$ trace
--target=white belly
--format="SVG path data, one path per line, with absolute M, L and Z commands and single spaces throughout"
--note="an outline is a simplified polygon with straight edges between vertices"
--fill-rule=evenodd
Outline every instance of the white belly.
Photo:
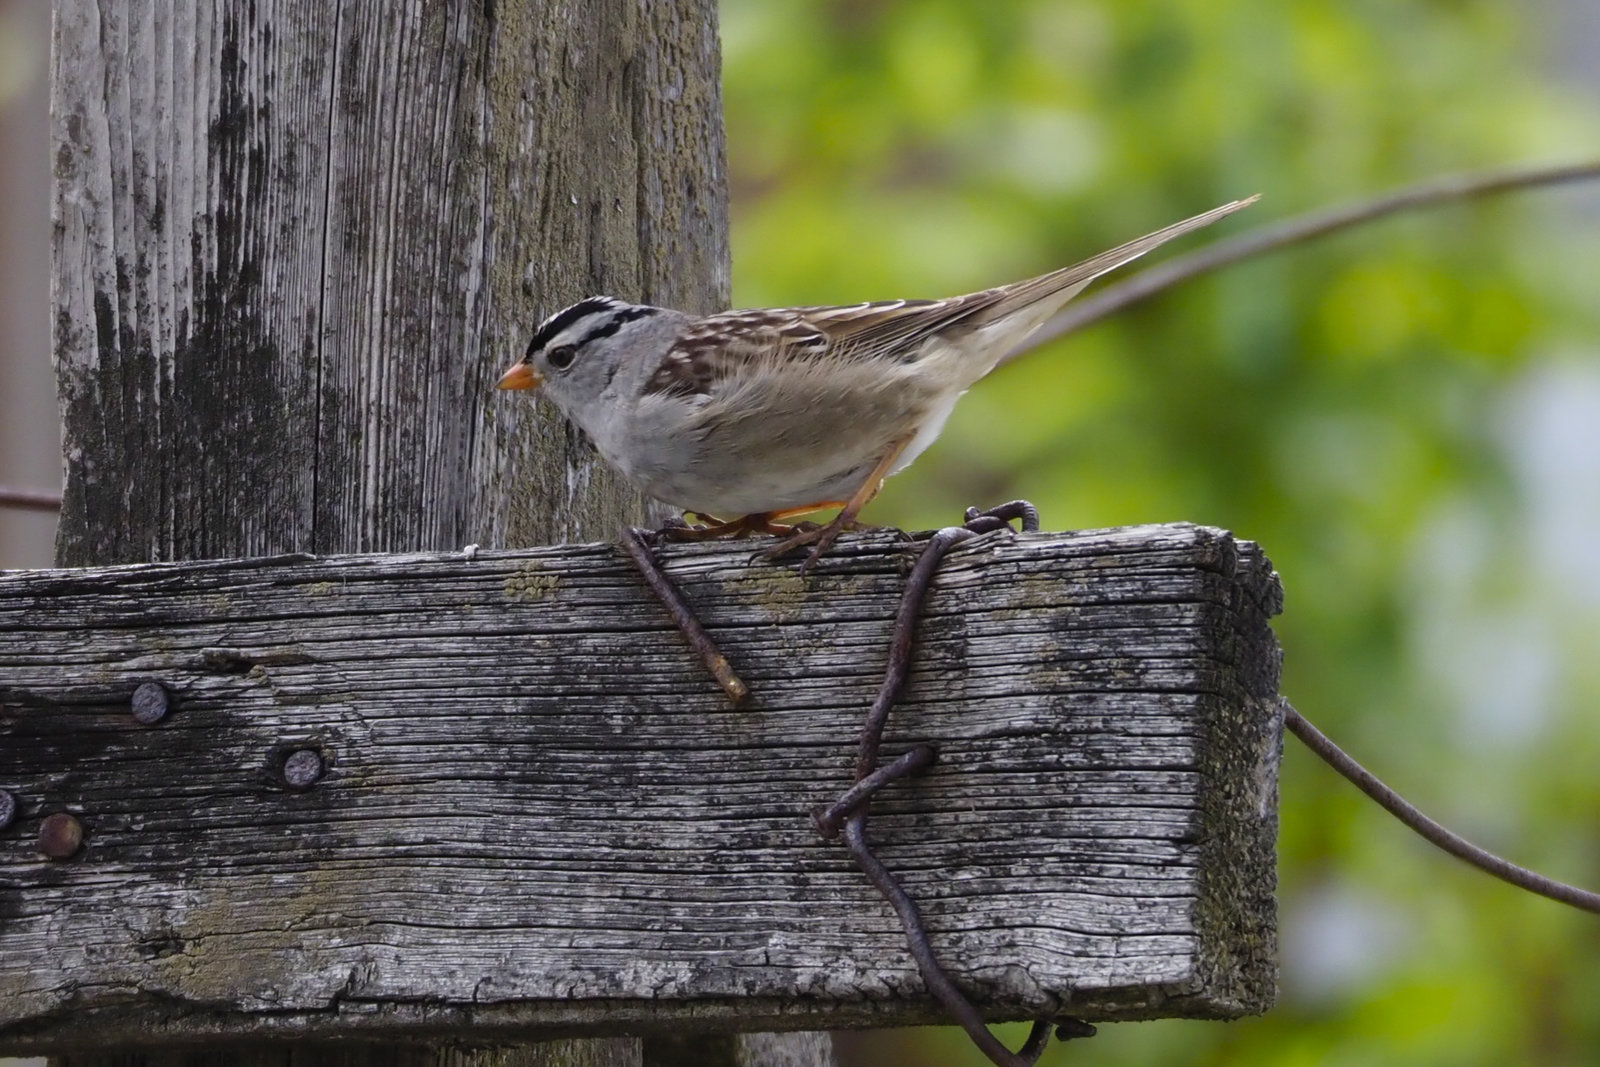
M 627 448 L 628 465 L 608 453 L 607 458 L 646 493 L 675 507 L 728 518 L 846 501 L 856 493 L 882 458 L 891 442 L 869 439 L 857 433 L 838 431 L 798 440 L 746 439 L 754 443 L 738 449 L 716 441 L 656 440 L 650 448 Z M 959 397 L 955 394 L 935 404 L 899 457 L 891 473 L 904 469 L 937 440 Z
M 640 488 L 668 504 L 725 518 L 782 511 L 847 500 L 857 493 L 907 427 L 913 434 L 890 473 L 908 466 L 938 438 L 961 393 L 947 388 L 926 363 L 900 365 L 892 381 L 885 381 L 881 368 L 869 368 L 877 377 L 855 382 L 832 366 L 774 385 L 769 376 L 753 375 L 699 403 L 676 397 L 644 397 L 620 431 L 626 440 L 596 441 L 603 454 Z
M 964 395 L 963 391 L 951 395 L 935 405 L 928 418 L 923 421 L 912 440 L 902 453 L 890 474 L 896 473 L 906 468 L 931 445 L 940 435 L 957 402 Z

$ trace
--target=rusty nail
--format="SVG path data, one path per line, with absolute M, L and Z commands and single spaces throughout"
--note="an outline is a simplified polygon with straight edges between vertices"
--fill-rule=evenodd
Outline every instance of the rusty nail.
M 170 703 L 167 692 L 163 686 L 153 681 L 148 681 L 140 684 L 133 693 L 131 700 L 133 718 L 142 725 L 150 725 L 160 721 L 168 712 Z
M 17 810 L 17 803 L 15 797 L 8 791 L 0 789 L 0 830 L 9 827 L 15 818 Z
M 83 838 L 83 829 L 79 819 L 68 813 L 60 812 L 45 817 L 41 823 L 38 842 L 38 850 L 52 859 L 66 859 L 75 854 L 81 846 Z
M 749 688 L 737 675 L 676 588 L 661 569 L 644 540 L 648 532 L 625 526 L 621 532 L 622 545 L 648 586 L 665 608 L 680 632 L 700 657 L 703 665 L 718 683 L 734 707 L 743 706 L 749 695 Z
M 317 751 L 310 749 L 300 749 L 289 754 L 285 761 L 283 775 L 286 784 L 295 789 L 308 789 L 320 779 L 324 770 L 322 757 Z

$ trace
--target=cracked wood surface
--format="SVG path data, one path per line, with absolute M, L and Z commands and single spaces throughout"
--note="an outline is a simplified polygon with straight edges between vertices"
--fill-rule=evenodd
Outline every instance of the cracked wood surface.
M 891 535 L 850 536 L 810 577 L 750 559 L 751 542 L 665 547 L 665 567 L 754 692 L 749 708 L 732 710 L 613 544 L 497 552 L 265 559 L 32 572 L 0 575 L 0 785 L 17 794 L 23 815 L 0 840 L 0 1050 L 184 1036 L 419 1036 L 469 1026 L 477 1037 L 671 1028 L 774 1029 L 937 1022 L 893 915 L 837 845 L 817 838 L 807 814 L 848 784 L 859 723 L 879 682 L 908 553 Z M 1208 527 L 1164 526 L 1070 534 L 992 535 L 956 549 L 934 580 L 906 698 L 890 717 L 884 754 L 932 740 L 941 758 L 924 777 L 892 786 L 875 804 L 871 835 L 925 915 L 938 956 L 989 1017 L 1231 1017 L 1264 1010 L 1273 998 L 1278 649 L 1266 621 L 1280 606 L 1276 577 L 1255 546 Z M 32 846 L 41 817 L 62 810 L 82 819 L 87 840 L 71 861 L 46 861 Z M 176 707 L 153 727 L 136 724 L 127 707 L 133 688 L 149 680 L 167 686 Z M 303 748 L 321 753 L 326 774 L 303 792 L 283 784 L 285 756 Z
M 292 0 L 266 5 L 180 0 L 151 4 L 56 0 L 52 119 L 54 166 L 53 340 L 64 420 L 65 495 L 56 562 L 65 566 L 178 559 L 538 544 L 601 537 L 645 515 L 645 504 L 548 407 L 491 388 L 543 316 L 594 292 L 710 312 L 728 306 L 727 213 L 714 2 L 372 4 Z
M 728 306 L 727 209 L 715 3 L 603 0 L 582 4 L 164 0 L 155 4 L 56 0 L 52 92 L 53 343 L 63 415 L 66 487 L 56 558 L 61 566 L 278 554 L 447 550 L 469 543 L 520 545 L 603 537 L 650 510 L 548 407 L 492 391 L 493 381 L 543 315 L 595 291 L 707 311 Z M 434 1047 L 281 1044 L 269 1051 L 233 1043 L 202 1054 L 241 1067 L 289 1064 L 362 1067 L 619 1067 L 658 1060 L 634 1038 L 489 1049 L 466 1024 Z M 166 1066 L 194 1052 L 194 1030 L 168 1020 L 155 996 L 125 1020 L 128 1037 L 150 1045 L 135 1062 L 115 1052 L 73 1058 L 76 1067 Z M 832 1062 L 816 1041 L 792 1040 L 795 1065 Z M 727 1045 L 705 1067 L 746 1064 L 746 1047 Z M 234 1026 L 229 1036 L 248 1043 L 258 1031 Z M 231 1001 L 227 989 L 211 987 L 217 1009 Z

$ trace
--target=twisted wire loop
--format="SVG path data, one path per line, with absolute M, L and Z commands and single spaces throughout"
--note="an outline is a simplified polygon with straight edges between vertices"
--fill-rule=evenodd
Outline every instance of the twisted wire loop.
M 878 763 L 882 736 L 889 712 L 901 694 L 911 665 L 917 620 L 941 560 L 950 549 L 964 541 L 1020 522 L 1024 533 L 1039 530 L 1039 514 L 1032 504 L 1018 499 L 986 511 L 968 508 L 963 525 L 917 535 L 925 544 L 911 572 L 894 618 L 888 666 L 861 732 L 854 782 L 835 802 L 812 813 L 817 832 L 829 840 L 842 837 L 855 862 L 896 912 L 906 933 L 908 947 L 929 992 L 997 1067 L 1033 1067 L 1051 1038 L 1052 1022 L 1036 1021 L 1022 1047 L 1013 1053 L 991 1034 L 977 1009 L 958 989 L 935 957 L 917 906 L 872 849 L 866 834 L 871 797 L 892 782 L 921 772 L 938 760 L 935 746 L 919 744 L 886 764 Z M 1407 827 L 1446 852 L 1513 886 L 1600 915 L 1600 893 L 1563 883 L 1513 863 L 1471 843 L 1421 812 L 1332 742 L 1283 699 L 1284 726 L 1318 756 Z M 657 563 L 647 544 L 656 534 L 627 527 L 622 532 L 623 547 L 713 677 L 737 707 L 750 693 Z M 1060 1041 L 1094 1035 L 1095 1027 L 1078 1019 L 1062 1019 L 1053 1031 Z
M 894 780 L 922 771 L 937 759 L 932 745 L 920 744 L 886 765 L 879 766 L 879 751 L 888 714 L 902 692 L 912 660 L 916 623 L 940 561 L 953 546 L 973 537 L 1006 527 L 1020 519 L 1024 533 L 1039 530 L 1038 510 L 1020 499 L 985 512 L 968 508 L 965 525 L 938 530 L 928 537 L 908 580 L 895 616 L 885 677 L 863 725 L 855 768 L 855 784 L 831 805 L 812 815 L 819 833 L 830 839 L 840 834 L 859 868 L 894 909 L 906 934 L 909 949 L 928 991 L 997 1067 L 1032 1067 L 1042 1054 L 1052 1035 L 1052 1023 L 1036 1020 L 1023 1046 L 1014 1053 L 993 1036 L 975 1006 L 956 986 L 935 956 L 916 904 L 874 852 L 866 835 L 871 796 Z M 1079 1020 L 1065 1020 L 1055 1031 L 1060 1040 L 1093 1035 L 1095 1028 Z
M 866 834 L 870 797 L 890 783 L 928 768 L 938 757 L 933 745 L 921 744 L 879 767 L 879 750 L 888 715 L 904 687 L 912 659 L 916 623 L 938 565 L 949 549 L 968 539 L 1020 523 L 1024 533 L 1039 531 L 1038 511 L 1029 501 L 1015 500 L 986 511 L 968 508 L 964 525 L 931 532 L 910 575 L 895 616 L 886 675 L 862 728 L 853 784 L 832 804 L 812 814 L 813 822 L 821 836 L 833 840 L 841 835 L 857 865 L 894 909 L 906 933 L 909 949 L 928 991 L 997 1067 L 1033 1067 L 1052 1037 L 1052 1022 L 1036 1021 L 1022 1047 L 1014 1053 L 991 1034 L 978 1011 L 953 982 L 935 957 L 917 906 L 873 851 Z M 649 546 L 657 534 L 629 527 L 620 532 L 623 549 L 714 678 L 737 707 L 750 693 L 654 558 Z M 1095 1028 L 1082 1020 L 1063 1019 L 1053 1029 L 1059 1040 L 1093 1036 Z

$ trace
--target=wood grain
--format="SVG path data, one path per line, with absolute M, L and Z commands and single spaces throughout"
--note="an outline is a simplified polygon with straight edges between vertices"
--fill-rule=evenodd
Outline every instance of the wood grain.
M 606 535 L 646 507 L 549 408 L 490 388 L 542 316 L 596 291 L 708 310 L 728 305 L 727 222 L 714 3 L 386 4 L 288 0 L 253 5 L 176 0 L 131 5 L 59 0 L 52 107 L 55 160 L 54 341 L 65 426 L 66 483 L 59 564 L 532 544 Z
M 649 510 L 549 408 L 490 389 L 541 317 L 596 290 L 711 310 L 728 302 L 727 221 L 715 6 L 712 0 L 389 4 L 349 0 L 152 0 L 133 4 L 56 0 L 53 60 L 53 338 L 64 423 L 66 489 L 56 557 L 61 566 L 318 552 L 439 550 L 602 537 Z M 235 1065 L 617 1065 L 642 1062 L 636 1039 L 491 1050 L 466 1026 L 433 1050 L 395 1046 L 215 1046 L 204 1054 Z M 147 997 L 126 1027 L 141 1042 L 175 1046 L 195 1039 Z M 274 1029 L 261 1019 L 226 1032 L 246 1042 Z M 188 1052 L 153 1047 L 138 1062 L 157 1067 Z M 93 1067 L 132 1062 L 108 1051 Z M 707 1067 L 734 1067 L 732 1052 Z
M 0 578 L 0 783 L 18 795 L 25 815 L 6 835 L 0 896 L 0 1048 L 20 1051 L 70 1040 L 141 1039 L 179 1021 L 186 1035 L 424 1034 L 469 1025 L 476 1036 L 673 1027 L 808 1028 L 936 1022 L 893 915 L 837 845 L 819 840 L 806 816 L 848 783 L 857 731 L 880 676 L 908 553 L 892 536 L 850 537 L 807 579 L 788 567 L 751 563 L 748 543 L 667 547 L 667 569 L 754 692 L 749 709 L 732 711 L 612 544 L 497 552 L 253 560 L 13 573 Z M 924 911 L 939 957 L 991 1017 L 1231 1017 L 1264 1010 L 1273 998 L 1278 649 L 1266 621 L 1280 607 L 1276 578 L 1255 546 L 1208 527 L 1168 526 L 1073 534 L 995 535 L 958 548 L 935 579 L 906 700 L 890 718 L 886 755 L 922 740 L 938 743 L 941 759 L 924 778 L 891 788 L 876 805 L 871 835 Z M 41 816 L 64 809 L 80 816 L 88 839 L 74 860 L 51 863 L 30 847 Z M 157 726 L 138 726 L 127 709 L 135 685 L 154 679 L 173 693 L 176 709 Z M 283 785 L 284 758 L 302 748 L 320 753 L 326 776 L 307 791 Z

